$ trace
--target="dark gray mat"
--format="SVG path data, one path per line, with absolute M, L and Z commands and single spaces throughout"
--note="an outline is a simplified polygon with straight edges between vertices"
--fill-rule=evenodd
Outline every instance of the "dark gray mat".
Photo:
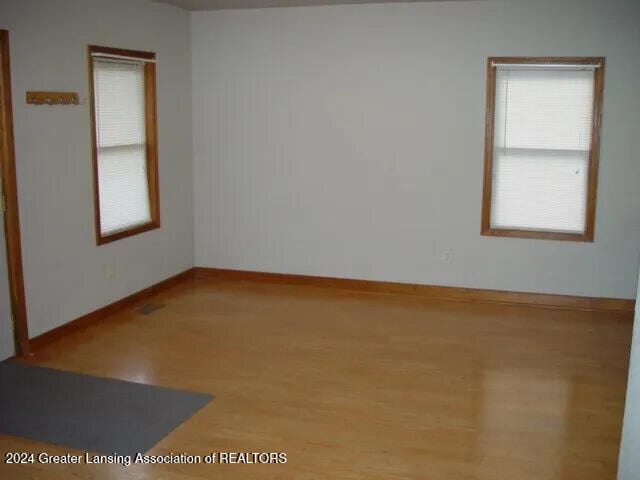
M 211 400 L 212 396 L 112 379 L 96 377 L 5 361 L 0 364 L 0 433 L 51 443 L 84 451 L 107 454 L 132 455 L 145 452 Z

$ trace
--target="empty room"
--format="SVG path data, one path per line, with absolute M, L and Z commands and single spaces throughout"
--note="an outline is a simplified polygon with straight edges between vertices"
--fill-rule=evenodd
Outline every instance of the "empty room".
M 640 480 L 640 337 L 638 297 L 640 251 L 640 1 L 625 0 L 0 0 L 0 478 L 9 480 L 118 479 Z

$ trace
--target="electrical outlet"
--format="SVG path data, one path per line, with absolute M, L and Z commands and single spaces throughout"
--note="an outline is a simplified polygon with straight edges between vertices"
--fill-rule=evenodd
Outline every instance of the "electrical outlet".
M 442 260 L 444 263 L 451 264 L 453 261 L 453 251 L 449 249 L 446 250 L 445 249 L 442 255 Z
M 107 278 L 107 279 L 112 280 L 115 278 L 115 271 L 112 265 L 108 264 L 106 265 L 105 266 L 105 274 Z

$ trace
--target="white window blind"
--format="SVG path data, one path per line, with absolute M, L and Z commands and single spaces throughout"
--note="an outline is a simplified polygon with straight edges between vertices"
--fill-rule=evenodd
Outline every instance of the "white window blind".
M 533 230 L 584 234 L 586 225 L 587 190 L 594 94 L 594 67 L 567 66 L 523 65 L 504 66 L 498 65 L 496 69 L 493 165 L 491 219 L 491 228 Z
M 98 182 L 101 235 L 107 235 L 126 230 L 151 221 L 151 214 L 147 173 L 144 74 L 144 63 L 126 60 L 105 59 L 94 57 L 93 62 Z

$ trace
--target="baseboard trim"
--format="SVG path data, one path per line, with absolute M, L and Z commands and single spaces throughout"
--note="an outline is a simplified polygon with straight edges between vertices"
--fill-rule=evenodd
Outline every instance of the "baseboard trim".
M 286 274 L 201 267 L 195 267 L 193 274 L 196 278 L 212 278 L 235 281 L 256 281 L 294 285 L 309 285 L 372 293 L 395 294 L 417 296 L 425 298 L 442 300 L 493 303 L 576 310 L 633 313 L 636 301 L 628 299 L 591 297 L 520 292 L 453 287 L 338 278 L 291 274 Z
M 279 284 L 294 285 L 307 285 L 370 293 L 406 295 L 438 300 L 493 303 L 576 310 L 626 313 L 632 318 L 636 301 L 628 299 L 574 296 L 466 288 L 339 278 L 224 269 L 205 267 L 193 267 L 62 325 L 28 340 L 33 353 L 54 341 L 69 334 L 86 328 L 121 310 L 191 278 L 212 278 L 225 281 L 256 281 Z
M 178 274 L 161 281 L 146 288 L 98 309 L 35 337 L 29 340 L 32 353 L 56 340 L 69 334 L 86 328 L 119 311 L 151 296 L 161 291 L 165 290 L 194 276 L 194 269 L 191 268 Z

